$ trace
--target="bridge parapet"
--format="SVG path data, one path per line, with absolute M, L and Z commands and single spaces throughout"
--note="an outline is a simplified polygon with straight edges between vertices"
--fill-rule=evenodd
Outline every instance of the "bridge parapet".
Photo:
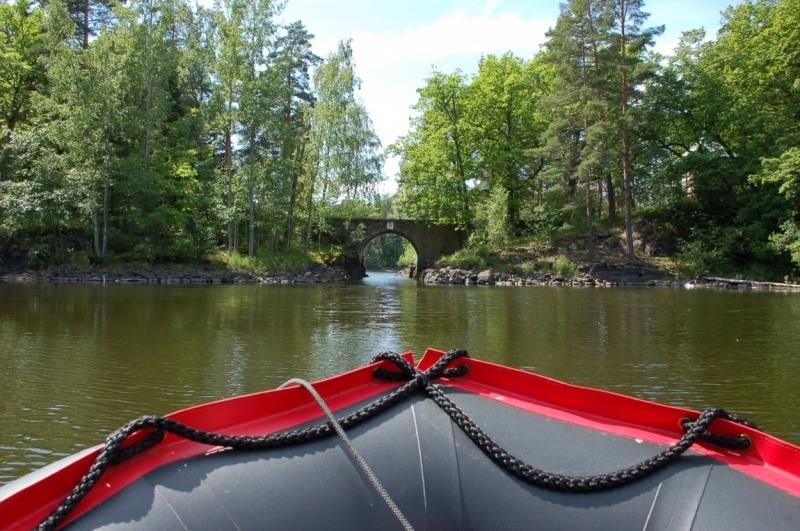
M 397 234 L 409 241 L 417 253 L 417 271 L 434 264 L 438 257 L 456 252 L 463 247 L 465 236 L 464 231 L 458 230 L 455 225 L 445 224 L 436 224 L 430 220 L 370 218 L 356 218 L 349 220 L 347 227 L 347 236 L 342 243 L 348 249 L 357 253 L 358 259 L 358 264 L 346 264 L 352 273 L 357 273 L 363 276 L 366 272 L 363 261 L 364 251 L 368 243 L 382 234 Z M 363 232 L 357 229 L 363 225 Z

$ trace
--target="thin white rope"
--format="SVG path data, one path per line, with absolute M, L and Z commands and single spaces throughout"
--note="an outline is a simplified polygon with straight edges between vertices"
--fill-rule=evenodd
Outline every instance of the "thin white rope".
M 281 385 L 279 389 L 295 384 L 302 386 L 312 395 L 325 414 L 328 418 L 332 426 L 344 443 L 346 447 L 357 462 L 374 487 L 378 492 L 405 530 L 406 531 L 415 531 L 411 525 L 372 471 L 346 434 L 343 428 L 324 400 L 312 385 L 303 379 L 293 378 Z

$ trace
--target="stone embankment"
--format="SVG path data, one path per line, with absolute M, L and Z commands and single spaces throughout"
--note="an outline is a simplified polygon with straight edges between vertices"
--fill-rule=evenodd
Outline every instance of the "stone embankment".
M 0 280 L 13 281 L 96 283 L 121 283 L 132 284 L 136 283 L 193 284 L 267 283 L 273 284 L 316 283 L 340 281 L 348 278 L 345 271 L 341 268 L 312 265 L 280 273 L 253 273 L 245 271 L 218 270 L 208 267 L 197 270 L 179 270 L 166 267 L 154 267 L 150 269 L 133 268 L 122 270 L 110 270 L 65 266 L 52 268 L 42 271 L 30 271 L 22 273 L 0 272 Z
M 600 287 L 629 286 L 676 287 L 682 285 L 679 281 L 667 279 L 662 271 L 641 266 L 620 266 L 602 264 L 586 268 L 586 271 L 575 277 L 566 277 L 551 271 L 532 272 L 526 275 L 503 273 L 496 273 L 490 270 L 480 271 L 476 269 L 467 270 L 445 267 L 433 267 L 421 271 L 416 278 L 426 284 L 483 285 L 514 286 L 595 286 Z M 411 276 L 411 271 L 407 269 L 399 271 L 398 275 Z
M 701 276 L 687 283 L 685 287 L 703 289 L 724 289 L 747 290 L 799 291 L 800 291 L 800 284 L 794 284 L 771 282 L 758 281 L 746 279 L 734 279 L 706 276 Z

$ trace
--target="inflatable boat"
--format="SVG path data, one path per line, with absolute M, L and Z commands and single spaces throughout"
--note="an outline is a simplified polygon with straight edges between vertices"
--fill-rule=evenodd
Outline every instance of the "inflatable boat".
M 109 436 L 105 444 L 64 459 L 0 488 L 0 529 L 5 530 L 295 530 L 578 530 L 685 531 L 749 530 L 797 531 L 800 527 L 800 449 L 764 433 L 748 421 L 719 409 L 696 412 L 569 384 L 467 357 L 465 352 L 428 350 L 416 367 L 412 355 L 380 354 L 371 365 L 312 384 L 297 380 L 279 389 L 205 404 L 162 417 L 142 417 Z

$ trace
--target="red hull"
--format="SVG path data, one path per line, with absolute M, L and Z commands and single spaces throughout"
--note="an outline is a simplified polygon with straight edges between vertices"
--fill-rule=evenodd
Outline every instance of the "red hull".
M 446 384 L 523 410 L 587 428 L 661 444 L 673 444 L 684 434 L 678 422 L 684 418 L 697 418 L 698 412 L 654 403 L 609 392 L 571 385 L 527 372 L 472 359 L 464 359 L 470 370 L 466 376 L 441 380 Z M 319 407 L 304 389 L 294 387 L 228 399 L 198 406 L 174 413 L 170 417 L 183 423 L 204 430 L 235 435 L 258 435 L 276 432 L 319 418 Z M 50 466 L 26 478 L 0 500 L 0 531 L 29 530 L 38 524 L 76 485 L 99 453 L 99 446 Z M 763 433 L 729 421 L 719 420 L 713 424 L 713 431 L 728 436 L 748 435 L 754 442 L 753 448 L 743 452 L 725 450 L 700 442 L 694 448 L 697 452 L 716 459 L 731 467 L 800 499 L 800 448 Z M 152 449 L 110 469 L 97 486 L 69 517 L 70 522 L 120 491 L 144 475 L 165 464 L 215 451 L 213 448 L 168 435 L 164 441 Z M 377 365 L 365 367 L 315 383 L 315 387 L 333 409 L 337 410 L 374 397 L 400 385 L 376 379 L 371 375 Z M 418 368 L 425 370 L 441 357 L 444 352 L 428 349 Z M 131 444 L 145 438 L 143 433 L 132 439 Z M 387 369 L 394 368 L 387 362 L 382 362 Z M 414 361 L 410 352 L 406 358 Z

